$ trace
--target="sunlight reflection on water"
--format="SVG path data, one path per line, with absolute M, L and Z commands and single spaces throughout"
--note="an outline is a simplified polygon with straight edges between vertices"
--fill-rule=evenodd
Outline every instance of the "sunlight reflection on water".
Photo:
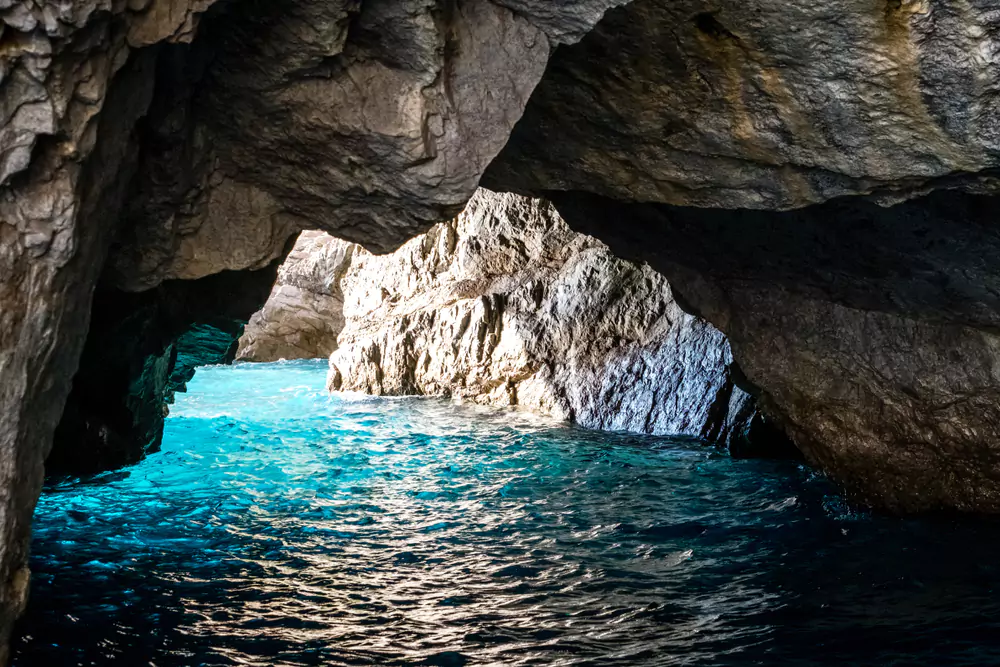
M 322 361 L 202 368 L 172 410 L 162 452 L 123 472 L 50 484 L 36 511 L 32 603 L 15 641 L 16 665 L 285 665 L 410 664 L 461 665 L 874 664 L 896 659 L 913 664 L 982 664 L 999 658 L 991 543 L 1000 532 L 994 522 L 898 521 L 849 511 L 821 478 L 793 463 L 736 461 L 695 441 L 600 433 L 571 428 L 531 414 L 432 399 L 326 396 Z

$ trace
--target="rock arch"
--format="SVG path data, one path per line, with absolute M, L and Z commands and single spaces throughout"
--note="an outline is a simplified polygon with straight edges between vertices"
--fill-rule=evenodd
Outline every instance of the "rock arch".
M 0 600 L 0 635 L 5 636 L 25 597 L 30 519 L 49 449 L 90 327 L 90 306 L 96 285 L 127 295 L 228 272 L 240 279 L 274 264 L 298 229 L 318 227 L 383 251 L 459 211 L 482 178 L 489 187 L 551 197 L 571 225 L 596 234 L 623 255 L 645 259 L 671 279 L 688 304 L 732 337 L 736 357 L 809 456 L 862 498 L 891 508 L 997 510 L 1000 496 L 993 209 L 998 159 L 994 12 L 930 0 L 887 3 L 850 0 L 791 8 L 783 1 L 503 0 L 146 0 L 88 0 L 74 3 L 9 2 L 3 10 L 0 98 Z

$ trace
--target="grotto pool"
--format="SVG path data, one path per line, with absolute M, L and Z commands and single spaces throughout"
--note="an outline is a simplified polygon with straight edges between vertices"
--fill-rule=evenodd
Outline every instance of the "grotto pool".
M 993 521 L 895 520 L 849 511 L 823 479 L 790 462 L 738 461 L 691 441 L 598 433 L 564 427 L 531 415 L 425 399 L 327 397 L 323 361 L 202 368 L 172 410 L 162 451 L 124 472 L 48 485 L 35 516 L 32 601 L 14 639 L 15 665 L 565 665 L 979 665 L 1000 663 L 1000 524 Z

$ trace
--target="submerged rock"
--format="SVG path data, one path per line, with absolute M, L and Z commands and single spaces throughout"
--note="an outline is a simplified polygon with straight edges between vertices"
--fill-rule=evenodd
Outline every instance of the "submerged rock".
M 342 280 L 345 324 L 330 362 L 329 388 L 383 395 L 445 395 L 486 404 L 523 406 L 594 428 L 660 434 L 684 434 L 730 442 L 742 441 L 756 412 L 753 399 L 733 383 L 731 353 L 725 337 L 708 323 L 683 311 L 674 300 L 667 280 L 648 267 L 617 259 L 600 241 L 571 231 L 548 201 L 480 190 L 458 218 L 437 226 L 390 255 L 376 256 L 359 249 Z

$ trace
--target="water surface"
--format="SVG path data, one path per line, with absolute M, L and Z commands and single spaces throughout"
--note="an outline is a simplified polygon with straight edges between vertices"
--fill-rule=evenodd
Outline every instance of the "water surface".
M 188 665 L 1000 665 L 1000 572 L 997 567 L 1000 526 L 994 521 L 897 520 L 851 511 L 823 479 L 795 463 L 734 460 L 695 441 L 588 432 L 515 411 L 456 405 L 437 399 L 379 399 L 325 395 L 322 361 L 202 368 L 172 410 L 162 451 L 119 473 L 49 484 L 36 511 L 31 605 L 14 641 L 15 665 Z

